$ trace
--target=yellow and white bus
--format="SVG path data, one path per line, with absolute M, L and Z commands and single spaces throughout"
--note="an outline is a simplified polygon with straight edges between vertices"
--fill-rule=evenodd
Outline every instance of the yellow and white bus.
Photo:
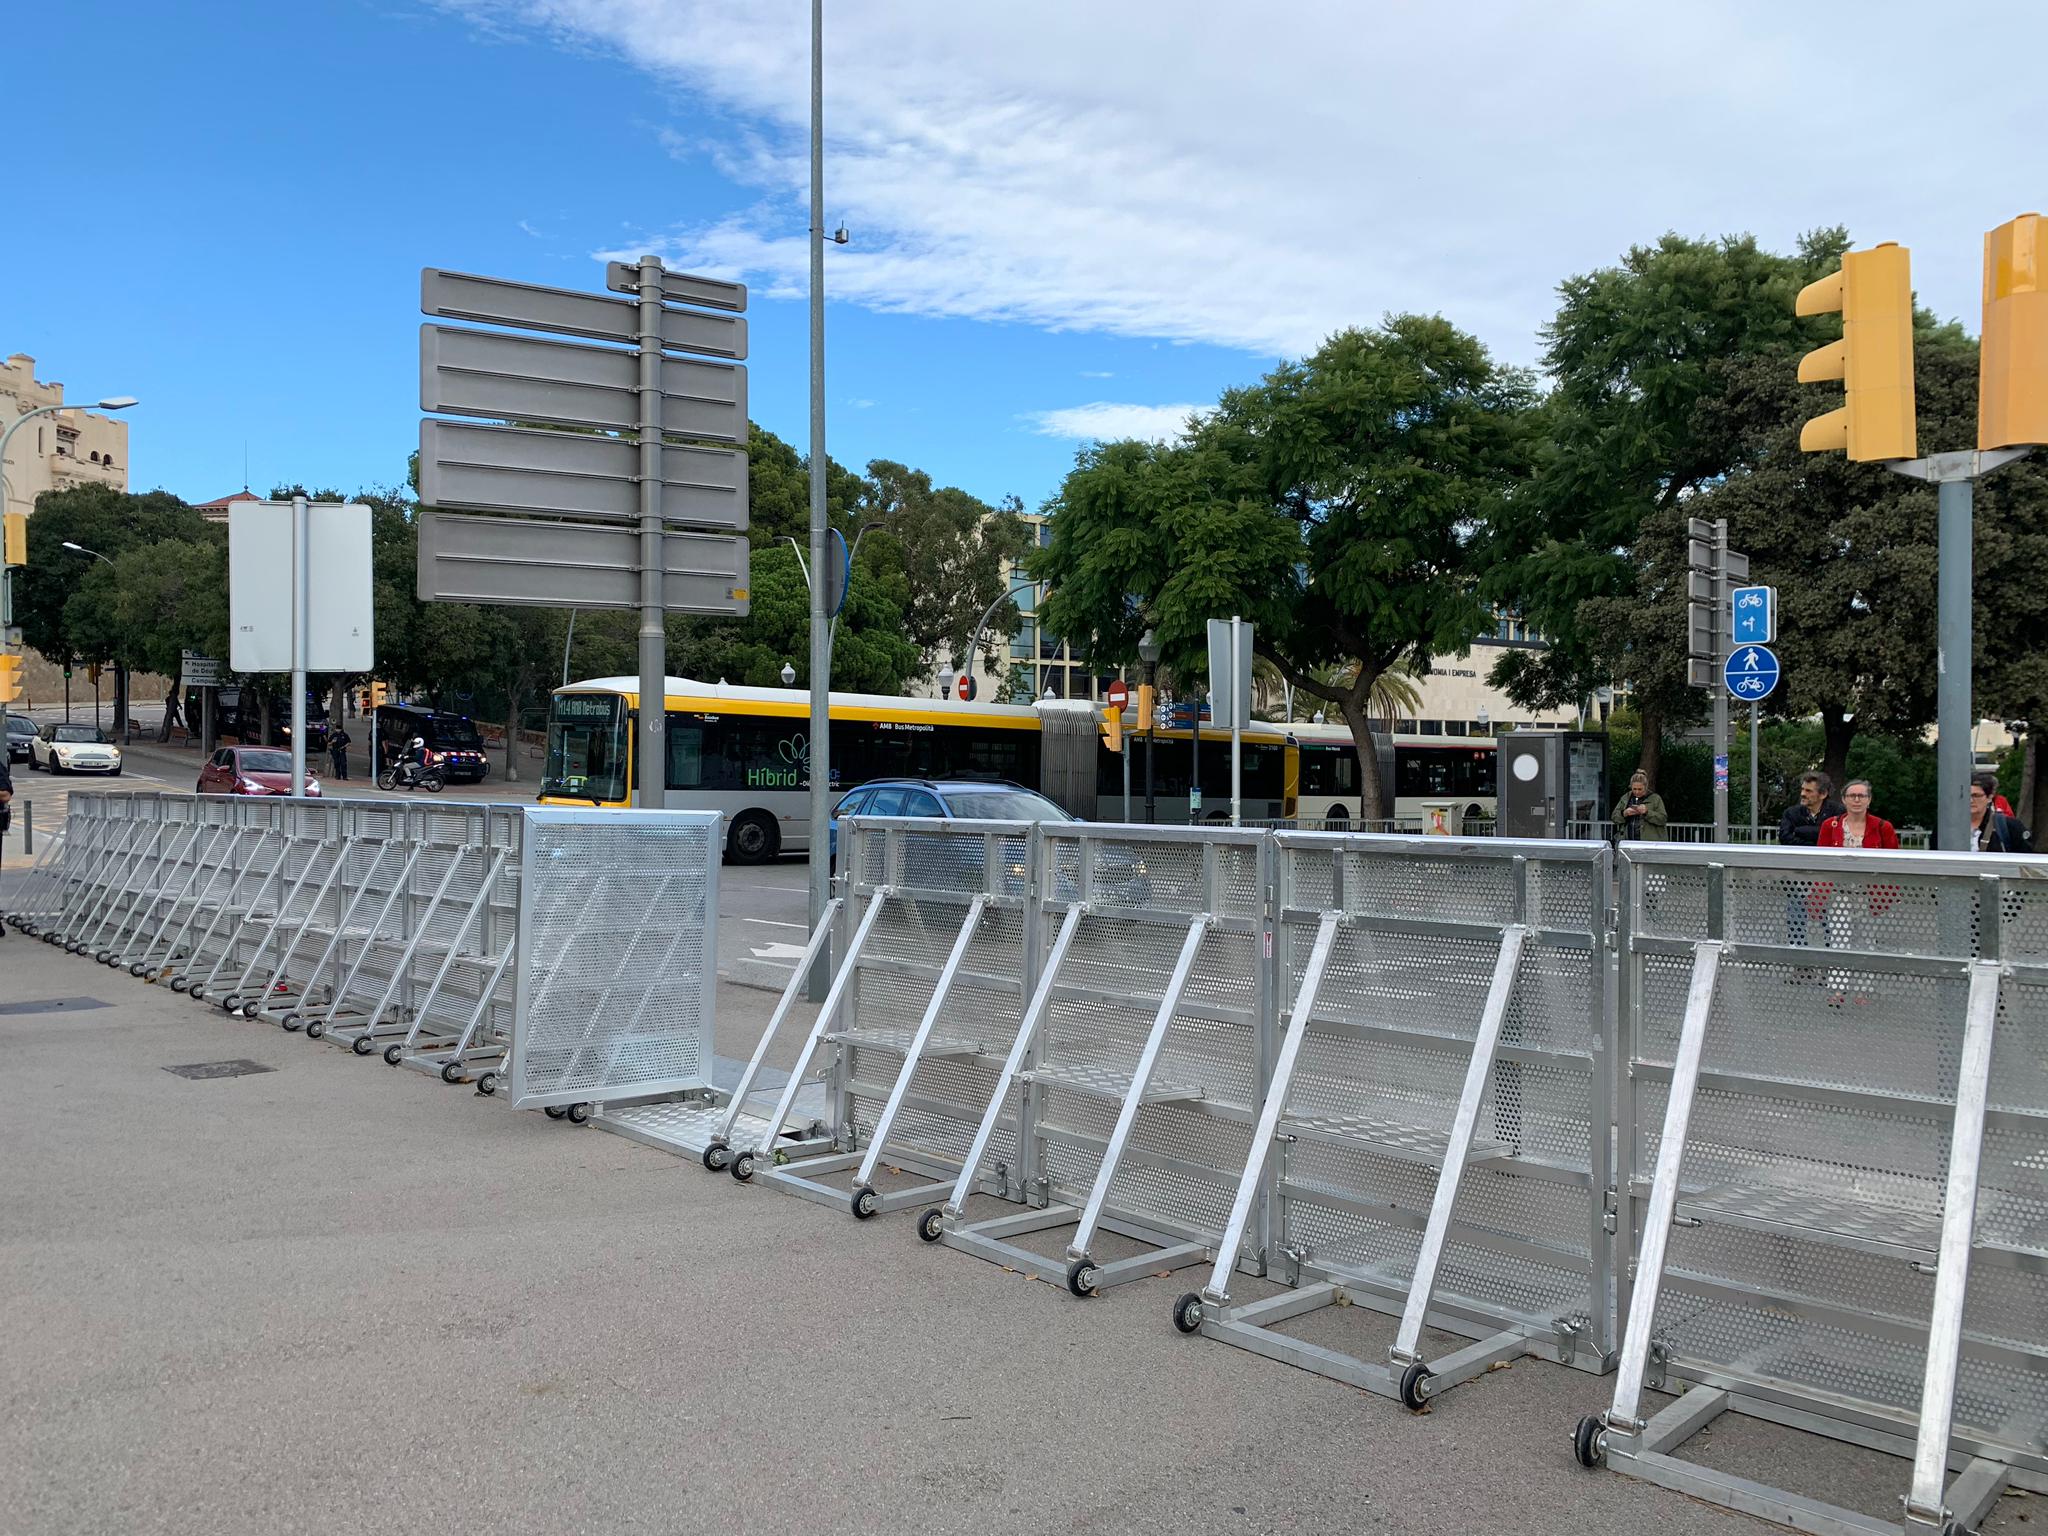
M 869 781 L 890 778 L 1002 780 L 1049 793 L 1070 811 L 1090 818 L 1121 819 L 1122 760 L 1102 743 L 1100 712 L 1093 712 L 1094 732 L 1048 732 L 1040 707 L 834 692 L 831 696 L 831 788 L 835 797 Z M 726 820 L 728 857 L 750 863 L 809 850 L 809 695 L 804 691 L 667 679 L 666 802 L 670 807 L 718 810 Z M 570 684 L 552 694 L 540 798 L 543 803 L 618 807 L 630 803 L 639 702 L 637 678 L 611 677 Z M 1244 814 L 1251 819 L 1292 815 L 1293 753 L 1280 727 L 1246 732 Z M 1155 806 L 1160 823 L 1183 824 L 1189 819 L 1188 731 L 1159 732 L 1155 748 Z M 1227 814 L 1228 737 L 1205 732 L 1201 752 L 1206 815 Z M 1077 741 L 1096 757 L 1094 764 L 1051 765 L 1045 759 Z M 1133 760 L 1134 815 L 1143 818 L 1142 757 Z M 1057 786 L 1094 788 L 1093 800 L 1078 805 Z M 1055 700 L 1042 711 L 1069 714 L 1086 707 Z M 1125 731 L 1125 750 L 1143 751 L 1143 735 Z
M 1399 823 L 1422 823 L 1430 805 L 1451 805 L 1455 824 L 1497 815 L 1497 744 L 1493 737 L 1445 736 L 1375 732 L 1383 787 L 1392 804 L 1391 816 Z M 1286 727 L 1298 747 L 1297 815 L 1304 821 L 1350 822 L 1358 817 L 1362 808 L 1357 755 L 1349 727 L 1343 723 L 1296 723 Z

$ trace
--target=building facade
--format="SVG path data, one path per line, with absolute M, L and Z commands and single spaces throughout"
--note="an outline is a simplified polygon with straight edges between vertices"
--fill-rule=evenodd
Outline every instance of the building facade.
M 5 455 L 6 512 L 32 512 L 37 497 L 47 491 L 68 489 L 78 484 L 99 483 L 126 491 L 128 483 L 128 427 L 114 417 L 81 409 L 38 418 L 15 433 Z M 0 362 L 0 434 L 25 412 L 64 402 L 63 384 L 36 380 L 34 358 L 17 353 Z

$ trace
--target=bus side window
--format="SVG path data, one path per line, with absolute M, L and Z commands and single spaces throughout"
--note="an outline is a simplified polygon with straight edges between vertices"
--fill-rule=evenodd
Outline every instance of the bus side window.
M 703 726 L 699 723 L 671 715 L 666 722 L 666 782 L 669 789 L 694 789 L 702 787 Z

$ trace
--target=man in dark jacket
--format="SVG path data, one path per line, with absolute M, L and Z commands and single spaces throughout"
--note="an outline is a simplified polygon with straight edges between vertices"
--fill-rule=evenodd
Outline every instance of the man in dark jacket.
M 1969 792 L 1970 812 L 1970 849 L 1975 853 L 2027 853 L 2032 852 L 2025 828 L 2013 817 L 2000 813 L 1994 806 L 1995 779 L 1988 783 L 1989 775 L 1974 776 Z
M 1831 779 L 1824 773 L 1812 772 L 1802 776 L 1798 802 L 1788 808 L 1781 819 L 1777 840 L 1781 846 L 1817 847 L 1820 824 L 1832 817 L 1842 815 L 1845 808 L 1833 797 Z

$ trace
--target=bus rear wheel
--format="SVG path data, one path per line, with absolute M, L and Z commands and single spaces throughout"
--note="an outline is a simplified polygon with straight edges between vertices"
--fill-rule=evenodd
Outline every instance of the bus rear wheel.
M 780 835 L 776 822 L 764 812 L 750 811 L 739 815 L 733 821 L 728 840 L 728 853 L 733 862 L 740 864 L 760 864 L 773 859 L 780 852 Z

